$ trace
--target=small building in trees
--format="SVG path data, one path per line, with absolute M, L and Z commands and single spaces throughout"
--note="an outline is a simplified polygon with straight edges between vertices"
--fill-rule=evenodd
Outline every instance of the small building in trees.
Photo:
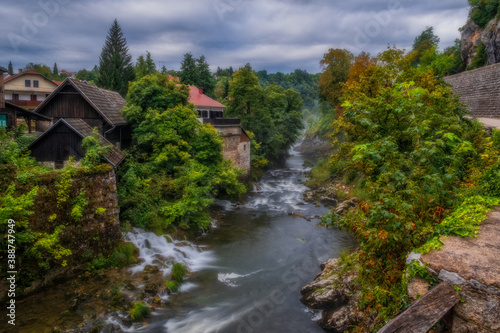
M 8 75 L 5 79 L 4 85 L 5 95 L 5 100 L 11 103 L 29 110 L 33 110 L 47 98 L 54 90 L 58 86 L 58 82 L 51 80 L 43 75 L 33 70 L 24 71 L 20 70 L 18 74 L 12 75 Z
M 51 166 L 55 168 L 62 168 L 71 156 L 76 162 L 84 157 L 85 153 L 82 148 L 82 142 L 85 137 L 93 135 L 93 130 L 84 120 L 77 118 L 67 118 L 69 119 L 60 118 L 56 123 L 31 143 L 29 148 L 33 157 L 40 163 Z M 122 162 L 125 157 L 122 151 L 115 146 L 101 135 L 99 133 L 98 140 L 102 147 L 110 146 L 109 152 L 103 155 L 103 159 L 115 168 Z
M 223 157 L 227 159 L 230 159 L 235 167 L 242 169 L 248 174 L 251 168 L 250 161 L 250 153 L 251 139 L 241 126 L 241 120 L 238 118 L 224 118 L 224 110 L 226 106 L 207 96 L 203 92 L 203 90 L 193 86 L 189 86 L 190 95 L 188 101 L 193 104 L 198 113 L 198 119 L 202 122 L 211 124 L 220 134 L 224 141 Z
M 188 86 L 189 90 L 189 98 L 188 102 L 194 104 L 195 108 L 198 112 L 198 117 L 201 121 L 201 119 L 206 119 L 223 118 L 223 112 L 226 106 L 209 97 L 203 93 L 203 89 L 192 86 Z
M 83 138 L 92 135 L 92 129 L 97 128 L 101 145 L 113 145 L 112 154 L 105 156 L 106 161 L 116 167 L 120 164 L 124 156 L 120 149 L 128 146 L 131 142 L 131 128 L 122 116 L 121 111 L 127 102 L 116 92 L 107 90 L 79 81 L 67 78 L 36 108 L 35 113 L 54 119 L 55 124 L 37 122 L 37 129 L 45 132 L 30 145 L 31 154 L 40 162 L 60 167 L 72 156 L 76 160 L 80 160 L 84 155 L 81 145 Z

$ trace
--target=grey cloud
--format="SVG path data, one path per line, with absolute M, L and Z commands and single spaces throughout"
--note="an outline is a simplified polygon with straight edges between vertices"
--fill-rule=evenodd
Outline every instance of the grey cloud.
M 345 1 L 319 0 L 207 0 L 174 1 L 146 0 L 140 2 L 129 0 L 90 0 L 82 2 L 74 0 L 21 0 L 3 6 L 0 18 L 0 65 L 6 66 L 10 59 L 19 68 L 29 62 L 44 63 L 50 66 L 56 61 L 59 67 L 69 70 L 90 69 L 96 64 L 108 30 L 113 20 L 117 18 L 123 30 L 134 59 L 148 50 L 159 64 L 171 69 L 178 69 L 184 53 L 191 52 L 196 56 L 205 55 L 211 67 L 242 66 L 248 62 L 256 69 L 266 69 L 270 72 L 278 70 L 288 72 L 300 67 L 314 73 L 319 71 L 319 61 L 328 49 L 340 47 L 347 48 L 356 53 L 363 49 L 375 55 L 389 44 L 409 48 L 416 36 L 428 26 L 434 26 L 437 34 L 441 37 L 442 47 L 451 45 L 454 39 L 459 37 L 458 28 L 466 22 L 468 5 L 466 0 L 421 0 L 367 0 Z M 43 12 L 39 2 L 47 4 L 57 2 L 64 3 L 57 12 L 45 22 L 33 22 L 34 16 Z M 37 32 L 25 38 L 26 20 L 39 24 Z M 397 11 L 384 18 L 391 5 L 399 4 Z M 19 36 L 17 48 L 12 48 L 12 34 Z

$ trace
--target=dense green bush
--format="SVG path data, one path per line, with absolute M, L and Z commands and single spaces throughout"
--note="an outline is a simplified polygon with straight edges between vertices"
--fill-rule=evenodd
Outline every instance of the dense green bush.
M 369 316 L 376 316 L 376 327 L 380 327 L 384 322 L 407 305 L 404 277 L 405 259 L 408 253 L 439 234 L 449 234 L 453 232 L 448 229 L 458 228 L 457 219 L 444 220 L 448 213 L 465 199 L 460 194 L 460 188 L 467 182 L 480 183 L 483 177 L 470 178 L 493 163 L 494 142 L 485 138 L 483 130 L 475 123 L 465 118 L 466 112 L 449 88 L 435 76 L 434 70 L 425 66 L 412 66 L 414 53 L 407 54 L 400 50 L 391 48 L 372 59 L 363 59 L 364 65 L 357 60 L 343 89 L 342 100 L 342 111 L 334 124 L 335 134 L 342 134 L 343 141 L 333 140 L 337 151 L 332 157 L 330 170 L 340 177 L 353 172 L 358 173 L 352 178 L 362 180 L 359 184 L 371 191 L 359 204 L 358 209 L 343 216 L 331 215 L 327 217 L 333 223 L 352 232 L 360 243 L 359 260 L 361 264 L 360 279 L 362 286 L 362 300 L 359 307 Z M 481 207 L 489 207 L 494 201 L 482 200 L 473 203 L 481 202 Z M 497 170 L 493 167 L 485 175 L 495 175 Z M 493 181 L 491 193 L 497 191 Z M 465 205 L 470 208 L 470 201 L 465 201 Z
M 222 157 L 223 141 L 213 126 L 199 122 L 193 105 L 187 104 L 188 91 L 186 87 L 169 80 L 165 75 L 146 75 L 140 80 L 131 84 L 128 96 L 128 103 L 123 112 L 126 119 L 132 127 L 135 145 L 128 150 L 128 158 L 120 168 L 118 193 L 121 209 L 121 220 L 128 220 L 131 224 L 161 232 L 172 226 L 187 228 L 194 226 L 201 228 L 207 227 L 210 222 L 207 209 L 217 195 L 239 196 L 246 189 L 238 180 L 242 172 L 232 167 L 231 162 Z

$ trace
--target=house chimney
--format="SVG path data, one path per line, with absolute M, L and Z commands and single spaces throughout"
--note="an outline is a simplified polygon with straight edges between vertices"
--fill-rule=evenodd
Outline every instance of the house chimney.
M 18 69 L 18 74 L 22 74 L 23 73 L 23 69 Z
M 8 71 L 5 68 L 1 67 L 0 68 L 0 105 L 0 109 L 4 109 L 5 107 L 5 102 L 4 85 L 4 73 Z
M 203 94 L 203 88 L 199 88 L 199 93 L 202 94 Z

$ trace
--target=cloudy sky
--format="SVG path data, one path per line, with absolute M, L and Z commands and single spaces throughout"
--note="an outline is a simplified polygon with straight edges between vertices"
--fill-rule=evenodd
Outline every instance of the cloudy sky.
M 459 35 L 458 29 L 466 23 L 468 11 L 467 0 L 217 0 L 141 0 L 17 0 L 3 2 L 0 11 L 0 66 L 7 66 L 11 60 L 15 69 L 24 67 L 29 62 L 46 64 L 50 66 L 57 62 L 59 69 L 74 71 L 84 68 L 90 69 L 97 63 L 107 33 L 114 19 L 118 19 L 128 43 L 129 49 L 134 59 L 149 50 L 157 65 L 178 70 L 184 54 L 190 51 L 196 58 L 204 54 L 212 68 L 233 66 L 237 68 L 249 63 L 257 70 L 290 72 L 297 68 L 305 69 L 311 73 L 320 72 L 319 61 L 329 48 L 345 48 L 357 55 L 361 50 L 376 54 L 391 44 L 406 49 L 411 48 L 414 38 L 428 26 L 433 26 L 441 41 L 440 48 L 450 46 Z

